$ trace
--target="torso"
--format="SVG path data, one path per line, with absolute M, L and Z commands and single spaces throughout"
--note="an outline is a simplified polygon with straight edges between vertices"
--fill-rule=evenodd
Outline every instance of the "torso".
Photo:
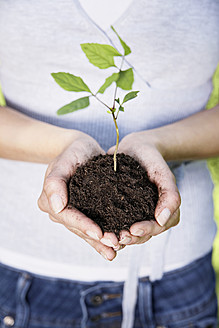
M 129 64 L 135 67 L 135 77 L 134 90 L 141 90 L 134 109 L 132 103 L 127 104 L 126 111 L 119 119 L 121 137 L 129 133 L 155 127 L 178 120 L 204 109 L 212 88 L 211 79 L 219 59 L 219 1 L 213 0 L 177 1 L 127 1 L 125 11 L 122 5 L 123 1 L 117 1 L 118 16 L 104 26 L 98 21 L 100 28 L 90 21 L 77 0 L 30 2 L 26 0 L 15 2 L 0 0 L 0 61 L 0 78 L 5 96 L 9 101 L 29 115 L 61 126 L 80 129 L 96 138 L 105 150 L 115 143 L 115 135 L 113 126 L 104 109 L 92 100 L 90 108 L 62 118 L 56 117 L 56 110 L 74 99 L 75 95 L 67 92 L 58 87 L 51 78 L 50 73 L 60 71 L 70 72 L 83 77 L 88 84 L 97 89 L 112 71 L 105 72 L 94 67 L 89 63 L 80 48 L 80 43 L 87 42 L 113 43 L 120 48 L 117 38 L 110 28 L 111 23 L 133 51 L 127 58 Z M 41 274 L 58 276 L 86 280 L 80 273 L 85 264 L 90 268 L 99 267 L 100 277 L 94 269 L 94 279 L 124 279 L 128 260 L 130 256 L 130 248 L 125 248 L 113 263 L 107 263 L 96 254 L 82 241 L 60 226 L 53 224 L 36 206 L 36 201 L 40 192 L 46 167 L 42 165 L 0 160 L 0 169 L 1 191 L 0 204 L 2 220 L 0 220 L 0 260 L 5 263 L 20 266 L 25 269 L 39 270 Z M 213 188 L 205 162 L 195 162 L 186 165 L 182 164 L 175 172 L 182 197 L 181 224 L 172 230 L 166 254 L 165 271 L 182 266 L 205 254 L 210 250 L 215 232 L 211 194 Z M 142 262 L 141 275 L 151 274 L 150 253 L 159 252 L 159 241 L 163 237 L 157 237 L 145 245 L 145 258 Z M 82 0 L 81 4 L 97 23 L 97 20 L 89 10 L 91 4 Z M 104 96 L 107 101 L 111 101 L 112 86 Z M 194 205 L 190 204 L 190 198 L 194 198 Z M 6 177 L 5 172 L 9 174 L 10 180 Z M 151 88 L 147 85 L 146 81 L 150 82 Z

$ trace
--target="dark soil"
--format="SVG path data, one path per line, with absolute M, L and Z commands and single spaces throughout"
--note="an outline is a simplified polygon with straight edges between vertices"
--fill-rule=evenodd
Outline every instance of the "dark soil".
M 129 156 L 122 154 L 117 154 L 117 171 L 114 173 L 113 164 L 113 156 L 110 155 L 98 156 L 90 160 L 83 166 L 78 167 L 75 174 L 71 179 L 69 185 L 69 208 L 75 207 L 98 224 L 101 228 L 103 232 L 114 232 L 119 238 L 119 232 L 124 229 L 128 230 L 133 223 L 145 220 L 154 220 L 154 213 L 158 198 L 158 191 L 156 185 L 149 181 L 148 177 L 145 171 L 136 160 Z

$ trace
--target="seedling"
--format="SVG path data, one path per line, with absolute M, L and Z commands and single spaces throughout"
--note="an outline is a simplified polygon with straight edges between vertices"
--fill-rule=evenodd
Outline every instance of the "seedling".
M 107 108 L 107 112 L 112 115 L 112 116 L 116 131 L 116 145 L 113 158 L 114 160 L 114 171 L 117 171 L 117 161 L 116 157 L 119 143 L 119 131 L 117 123 L 119 112 L 124 112 L 124 103 L 136 97 L 139 91 L 131 91 L 125 95 L 122 101 L 117 96 L 118 88 L 125 90 L 132 90 L 134 79 L 133 69 L 122 70 L 125 57 L 131 53 L 130 47 L 123 41 L 114 28 L 111 26 L 112 30 L 117 36 L 123 48 L 123 54 L 118 51 L 115 47 L 106 44 L 88 43 L 81 44 L 81 48 L 87 57 L 91 64 L 101 69 L 106 69 L 113 66 L 117 71 L 107 78 L 103 84 L 95 94 L 91 90 L 81 77 L 69 73 L 61 72 L 51 74 L 55 81 L 64 89 L 68 91 L 81 92 L 87 92 L 89 95 L 75 100 L 68 104 L 60 108 L 57 112 L 58 115 L 61 115 L 74 112 L 80 109 L 87 108 L 90 104 L 90 97 L 94 97 Z M 103 94 L 108 87 L 115 83 L 116 84 L 114 94 L 112 107 L 98 98 L 97 94 Z M 121 59 L 120 68 L 115 64 L 114 57 L 120 57 Z

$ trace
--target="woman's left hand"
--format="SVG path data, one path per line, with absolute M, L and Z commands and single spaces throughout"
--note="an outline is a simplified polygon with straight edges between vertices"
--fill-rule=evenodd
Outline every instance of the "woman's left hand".
M 180 214 L 179 207 L 181 202 L 179 192 L 177 188 L 175 178 L 163 157 L 159 148 L 156 144 L 155 140 L 150 133 L 144 132 L 136 132 L 128 135 L 121 140 L 118 151 L 120 153 L 124 153 L 136 159 L 146 171 L 149 177 L 150 181 L 156 184 L 159 192 L 159 197 L 155 212 L 155 217 L 156 221 L 143 221 L 135 223 L 131 226 L 129 232 L 124 230 L 120 234 L 120 239 L 119 244 L 124 245 L 140 244 L 149 240 L 153 236 L 155 236 L 176 225 L 179 223 Z M 108 152 L 109 154 L 113 154 L 115 147 L 111 147 Z

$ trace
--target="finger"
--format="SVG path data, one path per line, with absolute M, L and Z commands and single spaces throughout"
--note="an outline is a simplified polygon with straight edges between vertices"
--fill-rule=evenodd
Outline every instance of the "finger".
M 96 155 L 103 154 L 104 152 L 98 144 L 93 138 L 87 136 L 83 138 L 78 139 L 61 154 L 52 165 L 48 168 L 46 177 L 44 181 L 43 189 L 45 193 L 48 198 L 50 207 L 53 213 L 60 213 L 66 206 L 68 202 L 67 184 L 70 178 L 74 173 L 78 167 L 86 162 L 90 158 Z
M 152 236 L 153 235 L 145 234 L 145 235 L 141 237 L 132 235 L 132 234 L 126 231 L 122 231 L 121 234 L 121 239 L 119 243 L 122 245 L 128 245 L 141 244 L 149 240 Z
M 177 187 L 175 178 L 173 174 L 164 160 L 160 156 L 158 166 L 154 166 L 153 168 L 148 167 L 148 174 L 151 181 L 157 185 L 159 197 L 156 207 L 155 212 L 155 218 L 160 226 L 164 226 L 170 218 L 175 212 L 179 207 L 181 203 L 181 198 Z
M 148 236 L 155 236 L 161 233 L 178 224 L 180 220 L 180 211 L 178 208 L 174 213 L 169 219 L 165 225 L 161 227 L 156 221 L 151 221 L 153 220 L 148 221 L 144 221 L 138 222 L 134 224 L 130 227 L 130 233 L 135 236 L 138 236 L 143 239 Z
M 122 245 L 118 244 L 119 245 L 115 248 L 113 248 L 115 249 L 113 250 L 117 252 L 126 247 L 126 245 Z
M 145 236 L 149 235 L 152 236 L 156 236 L 165 231 L 175 226 L 179 223 L 180 217 L 180 211 L 181 210 L 177 209 L 167 222 L 164 226 L 160 226 L 156 221 L 149 220 L 151 221 L 144 221 L 145 223 L 144 230 L 148 232 L 147 233 Z
M 115 146 L 112 146 L 107 152 L 107 154 L 112 155 L 113 155 L 115 150 Z
M 139 238 L 137 243 L 135 244 L 142 244 L 148 241 L 153 237 L 151 236 L 147 235 L 149 236 L 144 236 Z
M 146 235 L 142 237 L 140 237 L 132 236 L 132 238 L 131 242 L 128 243 L 127 246 L 130 245 L 141 244 L 146 242 L 152 238 L 152 235 Z
M 155 217 L 160 226 L 165 226 L 168 221 L 178 209 L 181 203 L 181 199 L 178 190 L 176 186 L 173 182 L 169 182 L 163 189 L 161 186 L 159 194 L 159 198 L 155 211 Z
M 71 164 L 69 161 L 65 160 L 63 155 L 62 160 L 58 160 L 56 164 L 53 167 L 51 171 L 45 179 L 44 182 L 43 190 L 46 195 L 48 199 L 49 206 L 53 213 L 60 213 L 66 206 L 68 202 L 68 194 L 67 185 L 69 180 L 71 176 L 75 171 L 78 164 L 77 158 L 74 156 L 71 157 Z
M 131 234 L 135 236 L 135 235 L 139 236 L 144 239 L 145 237 L 150 236 L 155 236 L 161 233 L 178 224 L 180 220 L 180 211 L 178 208 L 174 213 L 169 219 L 165 225 L 161 227 L 156 221 L 151 221 L 153 220 L 147 221 L 138 222 L 132 225 L 130 229 Z
M 70 208 L 72 209 L 66 209 L 62 212 L 60 214 L 54 215 L 60 218 L 62 224 L 64 224 L 67 228 L 73 232 L 77 233 L 77 231 L 79 231 L 84 234 L 87 238 L 97 240 L 99 241 L 103 237 L 103 233 L 100 227 L 92 220 L 78 210 L 74 208 Z
M 97 154 L 102 153 L 101 149 L 96 142 L 94 142 L 92 138 L 81 138 L 84 140 L 77 140 L 70 146 L 59 156 L 56 159 L 48 168 L 44 182 L 43 190 L 48 198 L 50 209 L 55 213 L 60 213 L 66 206 L 68 202 L 68 197 L 67 184 L 71 176 L 73 175 L 77 168 L 79 166 L 86 162 L 89 158 Z
M 60 213 L 66 206 L 68 202 L 68 194 L 67 185 L 70 178 L 73 175 L 77 168 L 79 166 L 83 163 L 84 159 L 78 157 L 75 150 L 78 147 L 74 146 L 74 150 L 69 149 L 59 157 L 57 158 L 56 162 L 52 166 L 52 170 L 49 166 L 48 170 L 49 174 L 45 177 L 43 189 L 48 199 L 49 205 L 53 213 Z
M 120 237 L 119 244 L 122 245 L 132 245 L 137 243 L 139 239 L 139 237 L 133 236 L 131 235 L 129 231 L 123 230 L 120 233 Z
M 105 232 L 103 238 L 101 240 L 102 243 L 107 246 L 115 248 L 118 246 L 119 242 L 115 234 L 113 233 Z
M 177 209 L 167 222 L 165 226 L 164 225 L 165 229 L 165 230 L 169 229 L 169 228 L 177 225 L 180 221 L 180 209 Z
M 165 227 L 161 227 L 155 220 L 151 220 L 147 221 L 144 221 L 138 222 L 132 225 L 130 229 L 131 234 L 135 236 L 136 235 L 140 237 L 155 236 L 165 231 Z
M 43 190 L 37 202 L 38 204 L 38 208 L 39 206 L 40 210 L 44 212 L 48 212 L 49 206 L 49 204 L 48 199 L 44 191 Z
M 116 251 L 115 251 L 110 247 L 104 245 L 100 242 L 93 240 L 89 239 L 85 240 L 104 258 L 108 261 L 112 261 L 116 256 Z
M 50 220 L 54 222 L 55 223 L 60 223 L 60 221 L 56 219 L 56 218 L 49 214 L 49 216 Z
M 103 236 L 103 234 L 101 228 L 92 220 L 82 213 L 76 209 L 74 208 L 70 209 L 66 208 L 61 213 L 57 214 L 55 214 L 50 211 L 49 216 L 52 221 L 58 223 L 63 224 L 67 229 L 81 237 L 81 238 L 86 239 L 100 240 Z M 44 212 L 48 212 L 47 208 Z

